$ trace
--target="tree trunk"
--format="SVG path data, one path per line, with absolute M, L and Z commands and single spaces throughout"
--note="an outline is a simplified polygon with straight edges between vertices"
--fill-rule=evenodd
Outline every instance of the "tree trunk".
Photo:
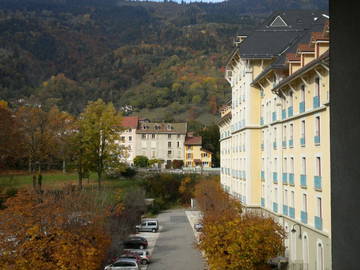
M 102 172 L 100 171 L 98 171 L 98 187 L 99 191 L 101 188 Z
M 62 170 L 65 175 L 66 171 L 66 163 L 65 159 L 63 159 L 63 163 L 62 166 L 63 164 L 62 168 L 63 166 Z
M 30 156 L 29 158 L 28 168 L 30 175 L 32 172 L 32 160 Z

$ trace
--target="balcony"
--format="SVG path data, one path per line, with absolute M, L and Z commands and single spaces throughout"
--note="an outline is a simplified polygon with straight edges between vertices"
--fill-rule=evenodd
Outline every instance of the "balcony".
M 264 171 L 261 171 L 261 180 L 264 181 L 265 181 L 265 175 Z
M 287 173 L 282 173 L 282 180 L 283 184 L 287 184 Z
M 301 187 L 306 187 L 306 175 L 300 175 L 300 183 Z
M 303 211 L 301 211 L 301 222 L 305 224 L 307 224 L 308 220 L 308 217 L 307 212 Z
M 290 139 L 288 142 L 290 148 L 294 147 L 293 146 L 293 139 Z
M 320 190 L 322 189 L 321 176 L 314 176 L 314 186 L 316 190 Z
M 289 185 L 295 186 L 294 185 L 294 174 L 293 173 L 289 173 Z
M 295 209 L 293 207 L 289 207 L 289 217 L 293 218 L 294 220 L 295 218 Z
M 263 198 L 261 198 L 261 207 L 265 207 L 265 199 Z
M 284 108 L 282 111 L 282 120 L 286 119 L 286 111 Z
M 276 214 L 278 211 L 278 204 L 274 202 L 273 205 L 273 210 Z
M 313 107 L 314 109 L 320 107 L 320 97 L 318 96 L 314 96 L 313 99 Z
M 288 109 L 288 117 L 292 117 L 293 115 L 293 106 L 290 106 Z
M 260 125 L 264 125 L 264 120 L 262 116 L 260 119 Z
M 275 142 L 273 142 L 273 149 L 276 150 L 277 148 L 277 143 Z
M 282 142 L 282 148 L 286 148 L 287 144 L 286 146 L 286 140 L 285 140 L 283 141 Z
M 299 113 L 301 113 L 305 112 L 305 102 L 303 101 L 299 103 Z
M 273 181 L 276 185 L 278 182 L 277 172 L 273 172 Z
M 287 205 L 283 205 L 283 215 L 286 215 L 287 217 L 288 213 L 288 206 Z
M 273 116 L 272 119 L 274 123 L 276 120 L 276 112 L 273 112 Z
M 319 145 L 320 143 L 320 136 L 318 135 L 316 136 L 314 136 L 314 141 L 315 145 Z
M 317 216 L 314 216 L 314 221 L 315 227 L 316 229 L 321 230 L 323 229 L 322 218 Z
M 300 138 L 300 144 L 301 146 L 305 146 L 305 137 L 301 137 L 303 138 Z

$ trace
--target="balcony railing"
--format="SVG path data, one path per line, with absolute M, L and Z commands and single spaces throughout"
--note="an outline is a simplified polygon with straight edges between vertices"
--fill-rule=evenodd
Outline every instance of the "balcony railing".
M 321 176 L 314 176 L 314 186 L 316 190 L 320 190 L 322 189 L 322 185 Z
M 308 217 L 307 212 L 303 211 L 301 211 L 301 222 L 305 224 L 307 224 L 308 220 Z
M 265 181 L 265 175 L 264 171 L 261 171 L 261 180 L 264 181 Z
M 293 146 L 293 139 L 290 139 L 288 142 L 290 148 L 294 147 Z
M 322 218 L 317 216 L 314 216 L 314 220 L 315 228 L 319 230 L 322 230 L 323 229 Z
M 288 213 L 288 206 L 287 205 L 283 205 L 283 215 L 286 215 L 287 217 Z
M 284 108 L 282 111 L 282 120 L 286 119 L 286 111 Z
M 277 120 L 277 116 L 276 112 L 273 112 L 272 115 L 272 120 L 273 122 Z
M 300 175 L 300 183 L 301 187 L 306 187 L 306 175 Z
M 289 106 L 291 107 L 288 107 L 288 117 L 292 117 L 293 115 L 293 106 Z
M 294 184 L 294 174 L 293 173 L 289 173 L 289 185 L 290 185 L 294 186 L 295 182 Z
M 282 180 L 283 184 L 287 184 L 287 173 L 282 173 Z
M 263 198 L 261 198 L 261 206 L 264 207 L 265 207 L 265 199 Z
M 294 219 L 295 219 L 295 208 L 291 207 L 289 207 L 289 217 L 290 217 Z
M 305 146 L 305 137 L 301 137 L 303 138 L 300 138 L 300 144 L 301 146 Z
M 274 202 L 273 205 L 273 211 L 277 213 L 278 211 L 278 204 Z
M 319 96 L 314 96 L 313 99 L 313 108 L 317 108 L 320 107 L 320 100 Z
M 301 113 L 305 112 L 305 102 L 303 101 L 299 103 L 299 113 Z
M 321 136 L 318 135 L 314 136 L 314 141 L 315 145 L 319 145 L 320 143 L 320 137 Z
M 278 183 L 277 172 L 273 172 L 273 181 L 274 183 Z

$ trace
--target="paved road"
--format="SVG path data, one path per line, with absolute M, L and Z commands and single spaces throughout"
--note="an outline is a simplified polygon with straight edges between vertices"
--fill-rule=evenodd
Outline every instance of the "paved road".
M 152 270 L 204 270 L 204 265 L 203 260 L 199 251 L 194 247 L 195 241 L 194 234 L 185 212 L 185 209 L 174 209 L 176 210 L 171 210 L 161 213 L 158 217 L 159 222 L 162 226 L 159 237 L 156 242 L 154 250 L 152 254 L 152 262 L 147 269 Z

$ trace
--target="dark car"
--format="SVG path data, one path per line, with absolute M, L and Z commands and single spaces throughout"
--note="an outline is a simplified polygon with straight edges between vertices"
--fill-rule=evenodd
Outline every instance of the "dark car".
M 124 248 L 127 249 L 146 249 L 148 245 L 148 242 L 146 238 L 139 236 L 131 236 L 123 242 Z
M 119 260 L 120 259 L 132 259 L 136 260 L 138 264 L 141 264 L 142 263 L 142 259 L 138 254 L 127 251 L 125 251 L 119 256 L 115 257 L 112 259 L 112 263 L 113 263 Z

